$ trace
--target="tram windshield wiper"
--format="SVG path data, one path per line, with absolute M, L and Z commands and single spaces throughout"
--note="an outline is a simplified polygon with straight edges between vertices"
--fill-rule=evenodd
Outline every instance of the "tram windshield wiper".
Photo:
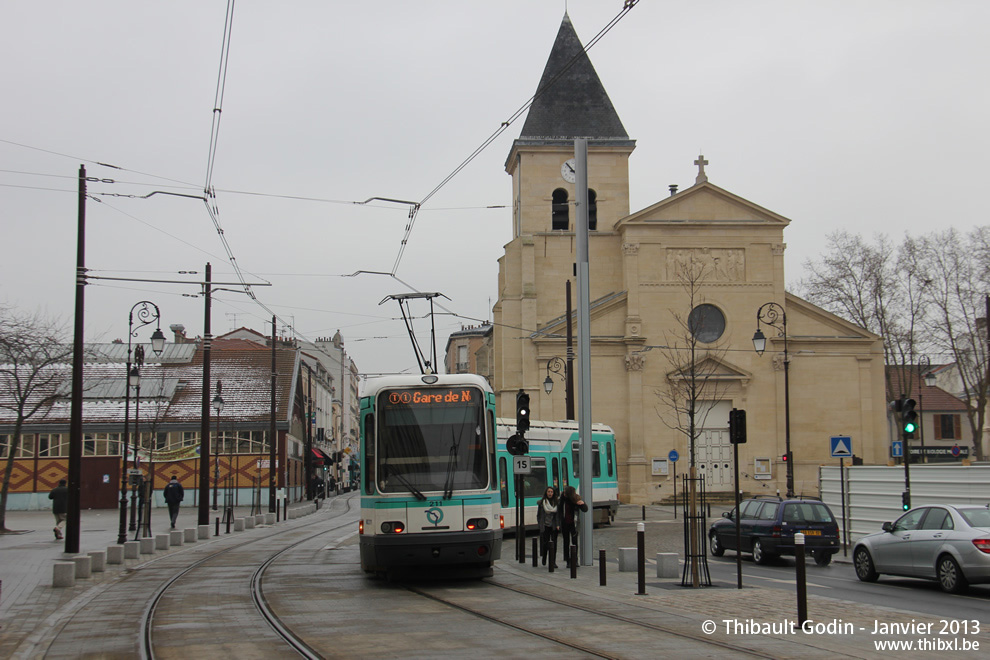
M 399 471 L 395 471 L 392 474 L 401 484 L 405 486 L 408 491 L 415 496 L 417 500 L 427 500 L 426 496 L 415 486 L 410 482 Z M 386 482 L 390 476 L 390 472 L 387 465 L 382 465 L 383 476 Z
M 455 436 L 452 428 L 452 442 L 449 451 L 447 470 L 444 485 L 443 500 L 452 498 L 454 487 L 454 478 L 457 464 L 460 439 L 464 429 L 462 424 L 459 435 Z

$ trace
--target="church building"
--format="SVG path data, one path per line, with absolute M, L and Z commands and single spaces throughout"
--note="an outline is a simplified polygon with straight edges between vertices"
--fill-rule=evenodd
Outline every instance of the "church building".
M 629 137 L 569 19 L 565 14 L 524 125 L 505 162 L 512 193 L 512 237 L 499 261 L 499 297 L 494 309 L 493 343 L 495 388 L 501 410 L 514 410 L 516 392 L 529 392 L 534 419 L 565 419 L 565 388 L 561 382 L 547 395 L 542 383 L 557 376 L 549 367 L 567 356 L 566 281 L 574 283 L 575 229 L 574 137 L 588 138 L 588 172 L 592 421 L 613 427 L 616 437 L 620 500 L 631 503 L 651 503 L 672 496 L 674 469 L 679 479 L 693 461 L 709 492 L 732 492 L 732 447 L 729 441 L 729 411 L 746 410 L 746 443 L 739 445 L 741 490 L 750 495 L 818 494 L 819 465 L 849 464 L 853 454 L 869 463 L 886 464 L 889 457 L 882 348 L 880 338 L 784 290 L 784 230 L 792 221 L 708 181 L 704 156 L 697 157 L 695 184 L 634 212 L 629 209 L 629 158 L 637 144 Z M 765 338 L 765 352 L 757 353 L 754 338 Z

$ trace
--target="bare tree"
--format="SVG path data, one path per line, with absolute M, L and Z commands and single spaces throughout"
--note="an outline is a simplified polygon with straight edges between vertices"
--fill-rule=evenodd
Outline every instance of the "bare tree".
M 967 405 L 966 411 L 978 460 L 987 458 L 983 435 L 990 383 L 990 363 L 988 359 L 986 319 L 989 311 L 987 299 L 990 283 L 990 227 L 977 227 L 964 236 L 954 229 L 933 233 L 919 240 L 916 267 L 928 283 L 926 291 L 929 313 L 925 329 L 936 351 L 954 361 L 961 384 L 959 396 Z
M 22 430 L 27 419 L 47 417 L 53 403 L 62 396 L 60 386 L 70 373 L 72 349 L 71 343 L 66 341 L 64 328 L 59 322 L 44 318 L 40 315 L 17 315 L 6 309 L 0 309 L 0 415 L 13 421 L 13 433 L 8 436 L 7 457 L 0 494 L 0 533 L 9 532 L 5 525 L 5 520 L 9 489 L 15 458 L 20 447 Z
M 693 258 L 680 269 L 678 277 L 687 296 L 686 313 L 674 309 L 670 310 L 677 328 L 673 333 L 664 333 L 664 344 L 657 347 L 670 365 L 664 383 L 654 390 L 657 399 L 656 412 L 663 424 L 682 433 L 687 437 L 689 449 L 690 488 L 688 497 L 689 511 L 689 540 L 692 586 L 700 586 L 699 552 L 704 554 L 704 544 L 698 540 L 705 532 L 699 526 L 695 490 L 697 442 L 708 414 L 723 397 L 727 386 L 719 377 L 721 362 L 726 349 L 717 342 L 723 328 L 713 326 L 724 322 L 724 318 L 716 318 L 714 308 L 703 307 L 705 300 L 701 290 L 706 279 L 713 274 L 709 265 Z

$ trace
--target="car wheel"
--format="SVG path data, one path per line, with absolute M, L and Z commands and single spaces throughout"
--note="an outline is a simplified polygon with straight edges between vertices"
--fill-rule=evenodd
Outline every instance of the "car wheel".
M 767 564 L 775 557 L 770 553 L 766 552 L 763 547 L 760 539 L 756 539 L 754 542 L 752 552 L 754 561 L 758 564 Z
M 724 555 L 725 549 L 718 540 L 717 535 L 713 534 L 710 535 L 709 541 L 709 545 L 710 551 L 712 556 L 716 557 L 720 557 Z
M 949 593 L 960 593 L 966 590 L 968 583 L 961 570 L 957 562 L 949 555 L 944 555 L 938 559 L 937 568 L 937 575 L 940 586 L 943 590 Z
M 856 575 L 860 581 L 869 582 L 874 582 L 878 579 L 879 575 L 875 568 L 872 558 L 868 550 L 864 547 L 860 547 L 855 550 L 853 559 Z
M 814 560 L 817 565 L 822 567 L 827 566 L 831 563 L 832 559 L 832 554 L 828 552 L 819 551 L 813 553 Z

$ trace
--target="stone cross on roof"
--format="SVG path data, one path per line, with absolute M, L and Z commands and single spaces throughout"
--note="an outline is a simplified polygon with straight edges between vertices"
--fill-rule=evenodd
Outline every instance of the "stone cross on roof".
M 705 160 L 703 155 L 700 153 L 698 159 L 694 161 L 694 164 L 699 166 L 699 172 L 696 178 L 696 184 L 702 183 L 708 181 L 708 177 L 704 169 L 705 165 L 709 164 L 709 161 Z

